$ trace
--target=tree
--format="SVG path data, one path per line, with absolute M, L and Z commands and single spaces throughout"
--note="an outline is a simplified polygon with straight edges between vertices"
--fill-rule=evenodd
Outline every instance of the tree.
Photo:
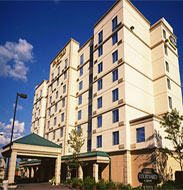
M 173 145 L 173 151 L 165 147 L 164 151 L 172 157 L 179 163 L 182 172 L 183 170 L 183 128 L 182 124 L 183 118 L 176 109 L 174 109 L 170 112 L 165 113 L 163 117 L 163 121 L 160 122 L 161 126 L 164 128 L 167 135 L 165 138 L 171 141 Z
M 72 171 L 72 169 L 76 169 L 76 177 L 78 177 L 78 170 L 79 166 L 83 165 L 81 164 L 83 163 L 79 161 L 79 156 L 81 149 L 84 144 L 85 141 L 82 136 L 83 136 L 82 130 L 81 128 L 78 132 L 77 128 L 73 128 L 75 129 L 72 129 L 71 133 L 69 133 L 69 138 L 67 142 L 69 146 L 70 152 L 72 152 L 72 155 L 68 158 L 68 162 L 67 163 Z

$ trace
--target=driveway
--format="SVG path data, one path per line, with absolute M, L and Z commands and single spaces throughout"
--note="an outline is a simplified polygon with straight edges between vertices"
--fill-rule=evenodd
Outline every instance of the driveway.
M 18 184 L 18 186 L 17 190 L 57 190 L 55 189 L 64 190 L 68 190 L 70 189 L 62 185 L 54 186 L 53 186 L 48 183 L 30 183 L 28 184 Z

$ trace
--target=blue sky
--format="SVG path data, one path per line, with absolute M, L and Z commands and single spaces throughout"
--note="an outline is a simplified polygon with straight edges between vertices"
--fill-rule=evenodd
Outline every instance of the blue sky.
M 15 103 L 16 93 L 26 93 L 29 97 L 26 99 L 19 99 L 15 127 L 15 136 L 16 138 L 30 133 L 30 128 L 32 116 L 32 111 L 34 92 L 34 88 L 44 79 L 48 79 L 50 62 L 63 47 L 71 37 L 76 40 L 82 45 L 89 37 L 93 35 L 93 26 L 111 6 L 115 1 L 61 1 L 57 0 L 49 1 L 0 1 L 0 93 L 0 132 L 4 132 L 4 137 L 0 136 L 0 147 L 9 142 L 10 131 L 14 108 L 13 105 Z M 154 23 L 162 17 L 166 19 L 174 29 L 174 33 L 177 37 L 178 48 L 181 78 L 183 78 L 183 21 L 183 1 L 132 1 L 132 2 L 152 24 Z

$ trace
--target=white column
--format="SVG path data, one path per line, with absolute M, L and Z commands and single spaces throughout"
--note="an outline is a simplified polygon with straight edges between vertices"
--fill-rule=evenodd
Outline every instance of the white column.
M 1 172 L 0 170 L 1 176 L 2 174 L 2 178 L 3 180 L 5 176 L 6 162 L 6 158 L 2 157 L 1 162 L 1 168 L 3 168 Z
M 61 155 L 58 155 L 55 163 L 55 172 L 56 184 L 57 186 L 60 182 L 61 168 Z
M 10 183 L 14 183 L 15 174 L 16 164 L 17 152 L 12 151 L 11 155 L 10 164 L 8 176 L 8 182 Z
M 93 176 L 96 182 L 98 182 L 98 164 L 94 163 L 93 166 Z
M 83 170 L 81 166 L 79 164 L 78 171 L 78 177 L 79 179 L 83 179 Z
M 31 178 L 34 178 L 34 171 L 33 167 L 30 168 L 31 172 Z

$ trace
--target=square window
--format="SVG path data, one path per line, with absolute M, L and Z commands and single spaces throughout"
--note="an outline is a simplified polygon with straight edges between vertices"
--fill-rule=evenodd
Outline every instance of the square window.
M 116 82 L 114 81 L 118 80 L 118 69 L 117 69 L 113 71 L 112 74 L 112 82 Z
M 83 86 L 83 81 L 80 81 L 79 84 L 79 90 L 82 90 Z
M 98 82 L 98 90 L 101 90 L 102 88 L 102 79 L 99 79 Z
M 82 111 L 80 109 L 78 112 L 78 120 L 81 120 L 82 115 Z
M 119 131 L 115 131 L 117 132 L 113 132 L 113 145 L 118 145 L 119 143 Z
M 65 98 L 63 98 L 62 101 L 62 107 L 65 107 Z
M 102 115 L 101 115 L 97 117 L 97 126 L 98 128 L 102 127 Z
M 167 72 L 169 72 L 169 65 L 167 61 L 165 61 L 166 69 Z
M 98 105 L 98 109 L 102 107 L 102 97 L 101 97 L 97 99 Z
M 77 132 L 80 132 L 81 130 L 81 126 L 78 126 L 77 128 Z
M 103 147 L 102 146 L 102 135 L 98 136 L 97 137 L 97 148 Z
M 113 123 L 120 121 L 119 120 L 119 110 L 117 109 L 113 111 Z
M 87 151 L 90 152 L 91 152 L 91 139 L 88 139 L 87 142 Z
M 60 130 L 60 137 L 63 137 L 63 126 Z
M 88 133 L 91 133 L 92 131 L 92 122 L 90 120 L 88 123 Z
M 116 44 L 118 41 L 118 33 L 117 32 L 113 34 L 112 39 L 112 45 Z
M 80 65 L 84 64 L 83 63 L 84 57 L 83 53 L 80 57 Z
M 169 90 L 171 90 L 170 79 L 167 78 L 167 85 Z
M 143 127 L 139 128 L 136 129 L 137 139 L 137 143 L 144 142 L 145 140 L 145 128 Z
M 98 73 L 102 72 L 103 70 L 103 62 L 102 62 L 98 64 Z
M 93 74 L 90 74 L 89 77 L 89 83 L 90 85 L 93 81 Z
M 118 100 L 118 88 L 112 91 L 112 101 L 114 102 Z
M 55 113 L 57 110 L 57 102 L 55 105 Z
M 117 15 L 112 21 L 112 33 L 117 27 Z
M 169 106 L 172 110 L 172 99 L 169 95 L 168 98 Z
M 58 97 L 58 91 L 56 91 L 56 100 Z
M 98 57 L 100 57 L 103 53 L 103 45 L 101 45 L 98 49 Z
M 83 74 L 83 66 L 80 70 L 80 76 L 84 75 Z
M 80 95 L 78 99 L 78 105 L 82 104 L 82 95 Z
M 64 120 L 64 113 L 62 113 L 61 116 L 61 122 L 65 121 Z
M 118 59 L 118 50 L 116 50 L 116 51 L 112 53 L 112 60 L 114 64 Z
M 98 35 L 98 44 L 100 44 L 103 40 L 103 29 Z
M 66 85 L 64 85 L 63 88 L 63 93 L 67 92 L 66 91 Z
M 54 121 L 54 127 L 56 124 L 57 118 L 55 116 Z

